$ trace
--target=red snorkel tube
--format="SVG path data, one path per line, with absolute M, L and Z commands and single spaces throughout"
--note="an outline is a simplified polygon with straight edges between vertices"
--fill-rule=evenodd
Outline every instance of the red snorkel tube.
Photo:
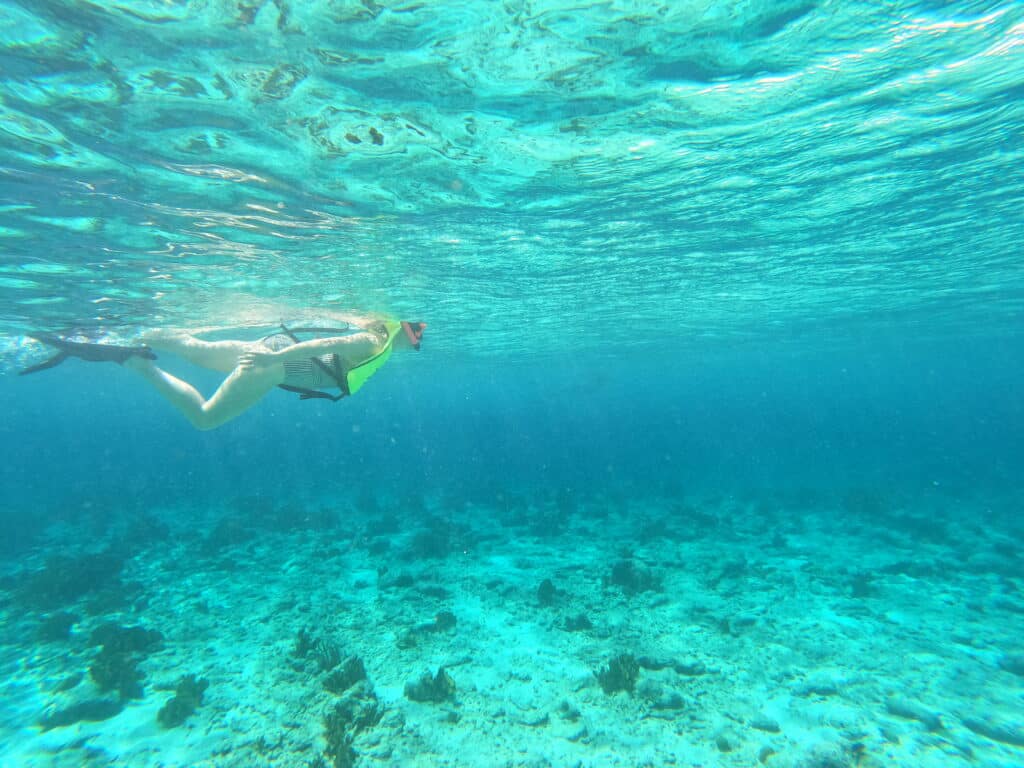
M 401 326 L 407 339 L 415 350 L 419 352 L 423 332 L 426 327 L 426 323 L 420 322 L 413 323 L 406 321 L 401 321 Z

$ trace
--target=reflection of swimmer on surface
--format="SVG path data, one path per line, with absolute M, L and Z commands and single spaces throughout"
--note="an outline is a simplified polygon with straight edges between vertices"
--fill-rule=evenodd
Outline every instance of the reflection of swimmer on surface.
M 187 333 L 154 332 L 144 335 L 140 347 L 77 342 L 41 332 L 33 337 L 59 350 L 57 355 L 20 373 L 27 374 L 54 367 L 71 356 L 94 362 L 116 362 L 139 373 L 163 397 L 185 415 L 196 428 L 203 430 L 213 429 L 233 419 L 251 407 L 277 386 L 298 393 L 302 399 L 321 398 L 336 400 L 355 393 L 387 360 L 393 349 L 418 349 L 426 323 L 386 320 L 334 328 L 289 328 L 282 325 L 281 330 L 256 341 L 227 340 L 206 341 Z M 228 374 L 212 396 L 206 400 L 191 384 L 164 371 L 154 363 L 157 351 L 177 355 L 198 366 Z M 302 342 L 297 334 L 320 336 Z M 341 394 L 330 394 L 323 389 L 338 389 Z

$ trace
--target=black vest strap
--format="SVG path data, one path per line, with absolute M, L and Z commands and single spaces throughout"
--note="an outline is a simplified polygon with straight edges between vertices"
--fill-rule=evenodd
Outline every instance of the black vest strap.
M 326 399 L 336 402 L 349 394 L 346 377 L 337 355 L 332 358 L 333 366 L 328 366 L 318 357 L 311 357 L 312 361 L 329 377 L 337 383 L 341 393 L 336 396 L 322 391 L 282 384 L 278 385 L 281 389 L 300 394 L 300 400 L 317 399 Z M 301 343 L 295 333 L 282 323 L 281 326 L 282 332 L 286 335 L 296 344 Z M 305 331 L 320 330 L 336 330 L 334 329 L 322 329 L 303 328 L 295 330 Z
M 346 396 L 345 392 L 335 396 L 323 391 L 316 390 L 284 384 L 280 384 L 278 387 L 287 391 L 300 394 L 299 400 L 318 399 L 327 399 L 336 402 Z

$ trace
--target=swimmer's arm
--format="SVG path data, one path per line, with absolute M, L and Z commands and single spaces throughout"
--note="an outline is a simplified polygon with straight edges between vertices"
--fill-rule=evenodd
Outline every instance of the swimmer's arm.
M 381 339 L 375 334 L 368 332 L 363 332 L 340 337 L 329 337 L 301 342 L 272 353 L 273 361 L 278 362 L 286 362 L 306 359 L 329 354 L 336 354 L 346 359 L 361 360 L 378 353 L 382 347 Z
M 325 317 L 325 321 L 346 323 L 356 328 L 369 328 L 374 325 L 382 323 L 391 318 L 384 315 L 345 313 L 332 312 Z
M 380 352 L 383 347 L 383 342 L 377 335 L 369 332 L 362 332 L 340 337 L 328 337 L 300 342 L 277 351 L 261 350 L 244 353 L 239 360 L 240 367 L 246 368 L 307 359 L 336 353 L 345 361 L 350 363 L 359 362 Z

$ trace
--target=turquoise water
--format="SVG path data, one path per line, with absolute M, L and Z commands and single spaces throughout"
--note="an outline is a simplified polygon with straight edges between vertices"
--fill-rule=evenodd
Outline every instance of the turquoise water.
M 1019 185 L 1022 111 L 1021 9 L 1014 3 L 528 3 L 116 3 L 7 3 L 3 7 L 2 203 L 5 250 L 1 315 L 7 333 L 40 326 L 235 323 L 242 306 L 258 313 L 262 302 L 357 307 L 429 315 L 435 324 L 435 350 L 482 355 L 644 344 L 661 328 L 689 338 L 778 338 L 807 333 L 991 334 L 1014 328 L 1021 308 Z M 597 317 L 607 324 L 598 339 L 590 332 Z
M 6 536 L 0 545 L 1 762 L 5 765 L 344 766 L 351 746 L 357 765 L 550 765 L 1011 766 L 1024 763 L 1021 478 L 1024 474 L 1024 184 L 1024 5 L 1007 2 L 381 2 L 0 0 L 0 476 Z M 26 378 L 15 373 L 53 354 L 27 334 L 40 331 L 124 344 L 155 328 L 203 330 L 207 338 L 257 338 L 278 324 L 368 311 L 429 322 L 422 351 L 397 353 L 352 400 L 304 402 L 278 391 L 215 432 L 199 432 L 130 370 L 73 360 Z M 380 722 L 348 727 L 344 750 L 330 735 L 330 714 L 354 696 L 323 692 L 324 666 L 295 639 L 302 629 L 364 662 L 369 681 L 356 700 L 380 702 Z M 93 638 L 106 621 L 162 632 L 162 650 L 134 649 L 142 691 L 103 684 L 91 669 L 128 652 Z M 184 726 L 161 728 L 157 714 L 187 672 L 211 683 Z M 459 692 L 442 702 L 416 702 L 404 684 L 447 666 Z M 644 660 L 635 690 L 607 694 L 600 671 L 619 653 Z M 159 362 L 210 395 L 223 378 L 161 352 Z M 46 728 L 81 703 L 101 701 L 104 715 Z

